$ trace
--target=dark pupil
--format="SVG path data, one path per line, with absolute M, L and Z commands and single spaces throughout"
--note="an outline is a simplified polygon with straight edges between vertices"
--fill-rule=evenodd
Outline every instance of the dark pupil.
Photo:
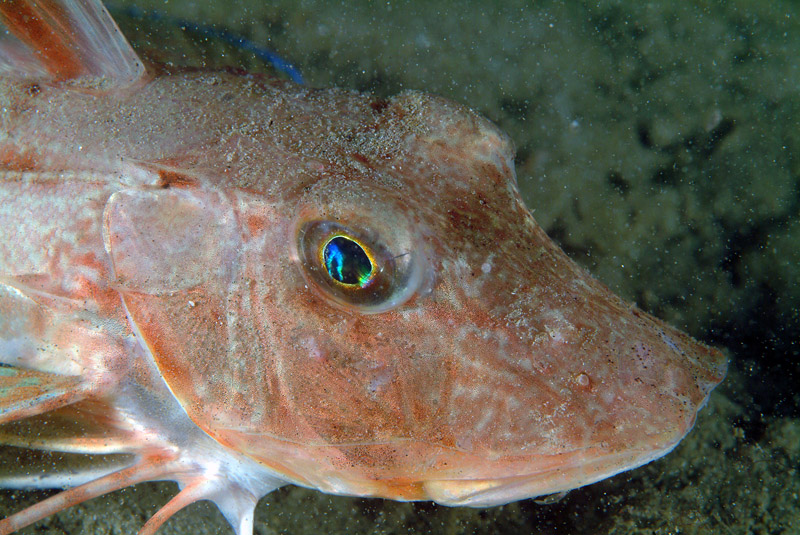
M 327 271 L 331 277 L 342 284 L 363 286 L 367 283 L 372 272 L 373 268 L 372 264 L 363 248 L 354 241 L 342 236 L 338 236 L 331 239 L 325 246 L 323 253 L 323 258 Z

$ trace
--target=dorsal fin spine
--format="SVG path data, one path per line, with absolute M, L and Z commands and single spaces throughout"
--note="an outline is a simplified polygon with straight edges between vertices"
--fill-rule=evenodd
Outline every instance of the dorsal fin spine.
M 29 44 L 35 44 L 35 48 L 44 66 L 55 79 L 65 79 L 77 77 L 84 74 L 79 59 L 64 40 L 64 35 L 57 33 L 31 2 L 15 0 L 8 0 L 0 3 L 0 11 L 9 30 L 13 33 L 23 42 Z M 45 11 L 46 7 L 40 9 Z
M 99 0 L 1 0 L 0 5 L 0 19 L 14 36 L 34 53 L 44 69 L 54 80 L 63 80 L 86 76 L 103 77 L 118 85 L 128 85 L 139 79 L 145 72 L 141 62 Z M 14 56 L 0 59 L 0 72 L 14 72 Z M 32 71 L 28 66 L 20 65 L 18 71 L 23 76 Z

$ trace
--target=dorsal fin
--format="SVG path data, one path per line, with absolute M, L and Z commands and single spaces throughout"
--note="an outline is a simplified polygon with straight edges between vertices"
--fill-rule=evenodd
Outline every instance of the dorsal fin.
M 11 34 L 0 39 L 0 74 L 28 78 L 46 73 L 56 81 L 88 76 L 103 78 L 119 86 L 131 84 L 140 78 L 144 73 L 143 65 L 99 0 L 1 0 L 0 5 L 0 20 Z

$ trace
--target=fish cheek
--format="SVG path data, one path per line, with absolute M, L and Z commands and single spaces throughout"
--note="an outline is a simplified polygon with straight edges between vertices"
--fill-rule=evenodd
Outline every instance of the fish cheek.
M 296 425 L 306 428 L 308 433 L 329 445 L 390 443 L 399 439 L 415 439 L 429 443 L 441 441 L 442 417 L 440 410 L 447 401 L 442 394 L 450 366 L 438 348 L 430 347 L 439 340 L 427 333 L 423 324 L 405 319 L 398 313 L 370 314 L 344 313 L 323 303 L 318 303 L 316 309 L 305 314 L 306 322 L 275 340 L 283 347 L 275 354 L 280 356 L 280 379 Z M 348 447 L 338 449 L 343 456 L 355 455 Z M 383 466 L 387 468 L 395 464 L 384 459 Z

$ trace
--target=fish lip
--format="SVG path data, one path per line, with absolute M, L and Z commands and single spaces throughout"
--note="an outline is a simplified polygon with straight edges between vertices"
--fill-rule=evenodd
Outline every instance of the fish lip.
M 642 455 L 643 451 L 625 452 L 595 457 L 588 463 L 578 463 L 566 468 L 551 468 L 527 474 L 478 480 L 442 479 L 431 479 L 423 482 L 423 487 L 429 499 L 441 505 L 457 507 L 493 507 L 521 500 L 567 492 L 642 466 L 660 458 L 672 451 L 683 438 L 682 435 L 665 446 Z M 598 469 L 605 465 L 607 469 Z

